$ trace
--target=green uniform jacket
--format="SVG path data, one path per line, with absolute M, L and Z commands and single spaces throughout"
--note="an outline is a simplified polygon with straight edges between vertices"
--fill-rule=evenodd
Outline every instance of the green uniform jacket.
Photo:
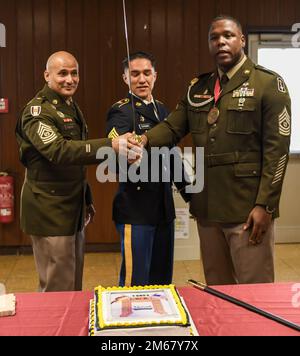
M 85 212 L 85 206 L 92 203 L 92 196 L 86 180 L 86 169 L 84 165 L 97 163 L 96 154 L 99 148 L 105 146 L 111 146 L 111 139 L 105 139 L 87 140 L 87 126 L 83 116 L 76 103 L 69 106 L 57 93 L 45 86 L 25 108 L 17 124 L 16 134 L 20 152 L 20 159 L 26 168 L 26 174 L 21 196 L 21 227 L 25 233 L 38 236 L 67 236 L 72 235 L 83 228 Z
M 194 216 L 211 222 L 230 223 L 244 223 L 255 205 L 265 205 L 269 211 L 273 211 L 273 218 L 279 217 L 279 203 L 283 180 L 288 162 L 291 127 L 291 105 L 288 91 L 282 78 L 277 74 L 255 64 L 248 58 L 243 66 L 225 86 L 219 100 L 216 105 L 221 113 L 216 124 L 208 124 L 208 115 L 214 104 L 214 90 L 217 77 L 216 73 L 204 74 L 192 82 L 188 93 L 167 120 L 147 133 L 150 146 L 174 145 L 183 137 L 190 132 L 195 146 L 205 147 L 205 188 L 200 194 L 193 194 L 191 202 L 191 212 Z

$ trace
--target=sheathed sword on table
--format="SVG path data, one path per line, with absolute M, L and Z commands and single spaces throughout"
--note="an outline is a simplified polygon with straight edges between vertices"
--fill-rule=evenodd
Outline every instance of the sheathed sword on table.
M 202 291 L 210 294 L 229 302 L 236 305 L 253 312 L 283 325 L 300 332 L 300 325 L 295 324 L 285 319 L 279 317 L 275 315 L 263 310 L 256 307 L 252 305 L 230 296 L 206 285 L 193 280 L 188 280 L 188 283 L 192 285 L 194 287 Z

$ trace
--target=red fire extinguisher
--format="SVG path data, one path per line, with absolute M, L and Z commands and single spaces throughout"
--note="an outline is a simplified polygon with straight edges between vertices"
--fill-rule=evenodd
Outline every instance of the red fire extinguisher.
M 7 173 L 5 172 L 0 172 L 0 223 L 8 224 L 14 221 L 14 178 Z

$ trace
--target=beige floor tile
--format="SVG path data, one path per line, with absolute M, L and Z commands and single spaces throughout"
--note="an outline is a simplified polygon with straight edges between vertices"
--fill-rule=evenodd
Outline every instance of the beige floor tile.
M 0 256 L 0 273 L 1 277 L 3 275 L 9 274 L 13 269 L 17 261 L 17 256 Z
M 86 265 L 102 266 L 104 265 L 105 266 L 115 264 L 115 259 L 116 253 L 87 253 L 85 256 L 85 261 Z
M 0 282 L 5 283 L 6 287 L 9 292 L 33 292 L 37 290 L 38 281 L 33 256 L 0 256 Z M 85 259 L 85 264 L 83 286 L 83 290 L 93 290 L 94 287 L 101 284 L 106 287 L 115 286 L 118 284 L 118 278 L 121 261 L 121 253 L 87 253 Z M 300 281 L 300 244 L 295 244 L 291 245 L 276 245 L 275 249 L 276 253 L 275 265 L 276 271 L 276 282 L 283 282 Z M 204 276 L 201 261 L 175 261 L 174 266 L 173 283 L 179 286 L 185 286 L 188 279 L 194 279 L 204 282 Z
M 0 283 L 4 281 L 11 275 L 12 270 L 11 268 L 7 269 L 9 268 L 2 268 L 1 266 L 0 275 Z M 0 263 L 1 265 L 1 261 Z
M 85 267 L 84 270 L 84 276 L 88 277 L 95 276 L 103 278 L 108 278 L 112 275 L 117 275 L 118 271 L 115 265 L 111 264 L 113 265 L 107 266 L 105 268 L 101 268 L 96 266 Z
M 38 279 L 34 277 L 30 278 L 31 277 L 27 278 L 9 278 L 6 283 L 6 289 L 7 293 L 14 293 L 19 292 L 17 293 L 26 292 L 33 292 L 37 291 L 38 287 Z
M 290 267 L 286 260 L 284 259 L 276 258 L 275 265 L 275 281 L 278 282 L 288 282 L 299 281 L 300 277 L 297 271 Z
M 275 251 L 275 256 L 282 259 L 298 258 L 300 261 L 300 244 L 276 244 Z
M 295 272 L 299 274 L 300 277 L 300 254 L 298 257 L 294 257 L 282 260 L 288 265 L 288 266 L 294 270 L 295 270 Z
M 83 290 L 90 291 L 91 291 L 96 287 L 100 285 L 104 287 L 110 287 L 117 286 L 118 284 L 118 277 L 116 276 L 112 276 L 108 278 L 93 278 L 95 277 L 84 278 L 83 283 Z
M 275 282 L 300 282 L 300 278 L 298 274 L 293 271 L 292 269 L 288 268 L 287 269 L 283 269 L 277 272 L 275 276 Z
M 0 256 L 0 283 L 4 283 L 5 284 L 7 280 L 12 274 L 17 261 L 17 256 Z
M 10 256 L 4 255 L 0 255 L 0 257 L 1 269 L 4 265 L 4 267 L 9 266 L 11 266 L 15 264 L 16 262 L 16 260 L 18 256 L 14 255 L 8 255 Z
M 120 266 L 122 261 L 122 257 L 120 253 L 116 253 L 118 254 L 115 254 L 115 263 L 119 266 Z
M 173 280 L 173 284 L 177 287 L 181 287 L 189 285 L 187 283 L 188 278 L 182 278 L 174 276 L 176 277 Z
M 17 276 L 20 278 L 25 278 L 31 276 L 36 273 L 36 267 L 34 261 L 33 256 L 18 256 L 18 257 L 14 266 L 11 272 L 12 277 Z
M 187 270 L 186 266 L 183 261 L 175 261 L 174 263 L 173 274 L 180 275 L 186 275 L 188 274 L 188 270 Z
M 191 279 L 201 280 L 204 281 L 204 273 L 202 263 L 200 260 L 195 260 L 197 261 L 184 261 L 184 263 L 186 267 L 188 272 Z

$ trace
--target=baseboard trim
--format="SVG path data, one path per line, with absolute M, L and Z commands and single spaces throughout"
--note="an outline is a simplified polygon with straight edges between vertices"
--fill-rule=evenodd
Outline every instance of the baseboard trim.
M 113 243 L 109 244 L 87 244 L 85 250 L 86 253 L 110 252 L 120 252 L 120 244 L 118 243 Z M 30 246 L 1 246 L 0 249 L 0 255 L 31 255 L 33 254 L 32 247 Z
M 275 243 L 283 243 L 287 244 L 292 243 L 300 243 L 300 226 L 276 226 L 275 229 Z

